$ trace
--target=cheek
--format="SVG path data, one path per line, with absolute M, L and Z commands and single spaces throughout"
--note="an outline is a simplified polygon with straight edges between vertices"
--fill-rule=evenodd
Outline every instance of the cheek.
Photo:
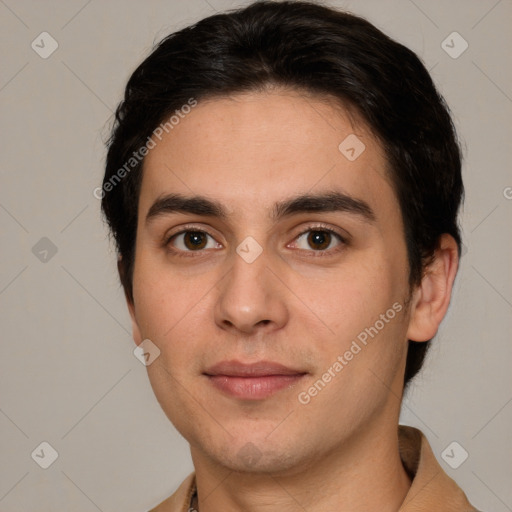
M 403 356 L 404 343 L 407 326 L 404 300 L 407 274 L 396 265 L 374 253 L 368 257 L 361 256 L 351 264 L 339 269 L 325 280 L 317 281 L 313 293 L 308 293 L 308 298 L 317 318 L 317 327 L 328 326 L 327 336 L 312 337 L 316 345 L 316 355 L 322 373 L 332 367 L 341 355 L 343 368 L 332 389 L 354 385 L 354 392 L 360 388 L 373 389 L 375 375 L 371 374 L 370 369 L 383 378 L 387 382 L 395 372 Z M 307 292 L 307 287 L 303 287 L 303 293 Z M 305 328 L 312 329 L 314 324 Z
M 358 329 L 363 328 L 377 316 L 387 310 L 397 298 L 398 292 L 393 285 L 389 267 L 379 263 L 376 257 L 365 260 L 362 256 L 358 261 L 348 262 L 313 282 L 307 279 L 297 282 L 296 286 L 302 290 L 302 295 L 307 298 L 307 302 L 318 318 L 327 324 L 336 335 L 344 337 L 354 335 Z
M 170 271 L 168 266 L 163 265 L 154 258 L 140 258 L 134 273 L 134 296 L 137 322 L 143 338 L 147 338 L 157 345 L 161 352 L 161 363 L 175 375 L 184 375 L 199 363 L 197 355 L 203 352 L 204 347 L 198 346 L 207 331 L 214 329 L 211 297 L 206 294 L 214 292 L 215 276 L 203 275 L 192 278 L 181 275 L 175 271 Z
M 138 325 L 147 337 L 163 338 L 187 315 L 187 311 L 191 308 L 190 303 L 200 301 L 200 292 L 197 287 L 186 282 L 182 277 L 149 251 L 140 250 L 137 254 L 136 264 L 134 269 L 133 286 Z

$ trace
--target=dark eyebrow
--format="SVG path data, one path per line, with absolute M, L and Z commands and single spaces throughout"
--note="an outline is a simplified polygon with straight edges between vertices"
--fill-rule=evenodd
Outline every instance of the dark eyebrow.
M 275 204 L 272 210 L 271 218 L 274 222 L 284 217 L 300 213 L 329 212 L 345 212 L 359 216 L 367 222 L 375 222 L 375 214 L 369 205 L 364 201 L 339 192 L 329 192 L 320 194 L 302 194 Z M 188 213 L 202 216 L 215 217 L 226 220 L 229 214 L 221 203 L 202 196 L 184 196 L 180 194 L 169 194 L 157 199 L 150 208 L 146 217 L 146 223 L 159 216 L 174 213 Z
M 165 214 L 178 213 L 187 213 L 205 216 L 217 217 L 223 219 L 228 217 L 226 210 L 219 202 L 200 196 L 187 197 L 180 194 L 169 194 L 157 199 L 150 208 L 146 216 L 146 224 L 154 218 Z
M 358 215 L 368 222 L 374 222 L 376 218 L 372 208 L 364 201 L 339 192 L 330 192 L 322 194 L 305 194 L 297 196 L 274 205 L 272 217 L 275 220 L 298 213 L 327 212 L 343 212 Z

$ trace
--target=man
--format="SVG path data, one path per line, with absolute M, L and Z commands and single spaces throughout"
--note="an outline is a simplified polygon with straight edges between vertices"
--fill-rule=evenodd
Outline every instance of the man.
M 474 511 L 455 482 L 442 471 L 421 431 L 397 424 L 404 389 L 421 366 L 427 348 L 447 310 L 458 264 L 461 241 L 456 219 L 463 192 L 458 144 L 448 110 L 419 58 L 361 18 L 304 2 L 261 2 L 231 13 L 213 16 L 166 38 L 132 75 L 117 111 L 102 190 L 102 207 L 117 244 L 119 270 L 133 324 L 134 341 L 146 355 L 148 375 L 156 397 L 172 423 L 189 442 L 195 470 L 172 496 L 152 510 L 213 512 L 220 511 Z

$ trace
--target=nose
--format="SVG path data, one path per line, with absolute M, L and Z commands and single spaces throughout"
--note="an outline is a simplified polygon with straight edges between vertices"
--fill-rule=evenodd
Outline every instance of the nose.
M 215 321 L 218 326 L 235 334 L 243 333 L 249 335 L 260 332 L 269 333 L 283 327 L 288 320 L 289 313 L 286 303 L 286 288 L 281 280 L 276 276 L 280 273 L 263 251 L 255 260 L 249 263 L 237 253 L 233 253 L 231 270 L 218 286 L 219 292 L 215 308 Z

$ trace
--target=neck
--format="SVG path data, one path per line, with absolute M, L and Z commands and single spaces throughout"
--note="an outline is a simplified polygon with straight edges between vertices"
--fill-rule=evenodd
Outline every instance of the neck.
M 397 424 L 392 425 L 386 429 L 360 431 L 341 446 L 316 460 L 305 461 L 302 467 L 282 474 L 233 472 L 228 468 L 220 467 L 193 449 L 191 454 L 194 460 L 199 501 L 199 512 L 221 512 L 232 511 L 261 512 L 270 510 L 319 512 L 329 510 L 344 512 L 359 510 L 378 510 L 382 512 L 396 512 L 403 502 L 411 484 L 410 479 L 403 467 L 399 454 Z

